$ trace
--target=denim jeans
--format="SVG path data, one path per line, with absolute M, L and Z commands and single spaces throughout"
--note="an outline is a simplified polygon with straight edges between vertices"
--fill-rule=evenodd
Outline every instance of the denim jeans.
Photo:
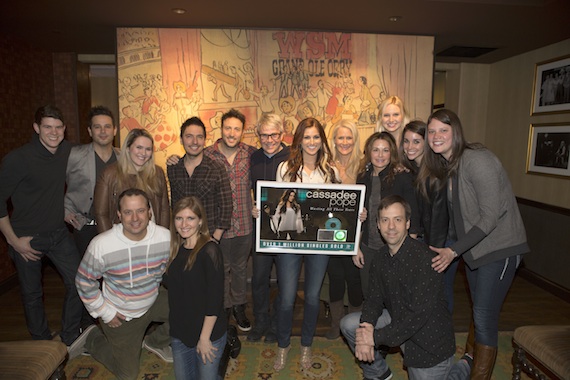
M 353 353 L 355 352 L 356 330 L 359 326 L 360 322 L 361 312 L 355 312 L 347 315 L 341 319 L 340 328 L 349 346 Z M 372 363 L 366 362 L 360 362 L 359 364 L 363 371 L 364 378 L 369 379 L 379 379 L 389 368 L 385 360 L 379 350 L 375 350 L 374 360 Z M 384 309 L 375 326 L 376 329 L 384 327 L 391 323 L 391 319 L 390 315 L 386 309 Z
M 447 359 L 439 363 L 432 367 L 426 368 L 419 368 L 407 367 L 409 380 L 438 380 L 447 379 L 453 364 L 453 355 Z M 467 379 L 467 377 L 463 379 Z
M 223 254 L 224 268 L 224 307 L 229 308 L 233 306 L 245 304 L 247 301 L 247 264 L 251 249 L 252 243 L 252 237 L 249 233 L 248 235 L 240 236 L 229 238 L 222 238 L 220 242 L 220 248 Z
M 505 298 L 514 278 L 516 270 L 520 263 L 521 259 L 521 255 L 516 255 L 508 258 L 493 262 L 472 270 L 466 264 L 466 274 L 469 285 L 473 306 L 473 319 L 475 327 L 475 341 L 480 344 L 495 347 L 498 345 L 498 324 L 500 312 Z
M 267 329 L 272 325 L 276 315 L 277 298 L 275 301 L 273 313 L 270 314 L 269 310 L 270 304 L 270 280 L 273 264 L 276 260 L 275 255 L 254 252 L 252 259 L 253 270 L 252 277 L 252 288 L 253 310 L 255 321 L 255 325 L 263 329 Z
M 317 254 L 312 255 L 290 254 L 278 254 L 276 258 L 277 275 L 280 301 L 278 318 L 277 319 L 277 329 L 278 347 L 285 348 L 289 346 L 293 320 L 293 310 L 298 286 L 298 282 L 302 263 L 304 260 L 304 311 L 301 336 L 301 345 L 307 347 L 311 346 L 316 328 L 319 310 L 320 295 L 320 291 L 326 271 L 329 256 Z
M 412 380 L 438 380 L 446 378 L 452 366 L 453 360 L 452 356 L 431 368 L 416 368 L 408 367 L 408 377 Z M 385 360 L 379 350 L 375 350 L 375 355 L 373 363 L 365 362 L 360 362 L 360 366 L 363 371 L 363 376 L 367 379 L 378 379 L 388 370 L 388 366 Z M 355 351 L 356 330 L 359 326 L 360 322 L 361 312 L 357 312 L 349 314 L 342 319 L 340 326 L 342 333 L 345 337 L 352 351 Z M 385 308 L 377 321 L 374 329 L 381 329 L 391 323 L 391 316 Z M 405 343 L 399 347 L 405 352 Z
M 444 294 L 448 304 L 448 309 L 450 312 L 450 314 L 453 314 L 454 304 L 454 286 L 455 278 L 460 258 L 455 258 L 449 265 L 446 269 L 443 274 L 444 288 Z M 446 240 L 444 247 L 450 247 L 455 241 L 450 240 Z
M 49 233 L 34 235 L 29 245 L 34 249 L 43 253 L 42 257 L 48 257 L 52 262 L 61 276 L 66 290 L 63 307 L 62 318 L 62 330 L 60 334 L 61 339 L 66 345 L 70 345 L 78 336 L 83 309 L 83 305 L 78 295 L 75 285 L 75 277 L 80 261 L 76 246 L 66 226 Z M 48 340 L 52 339 L 45 312 L 43 302 L 42 271 L 42 260 L 26 262 L 10 245 L 9 253 L 17 269 L 27 326 L 32 338 L 36 340 Z
M 217 349 L 213 362 L 206 361 L 204 364 L 201 357 L 197 352 L 197 347 L 188 347 L 179 339 L 171 337 L 171 345 L 173 354 L 175 378 L 178 380 L 214 380 L 218 379 L 218 367 L 226 344 L 227 336 L 226 332 L 222 337 L 217 340 L 212 342 L 213 347 Z

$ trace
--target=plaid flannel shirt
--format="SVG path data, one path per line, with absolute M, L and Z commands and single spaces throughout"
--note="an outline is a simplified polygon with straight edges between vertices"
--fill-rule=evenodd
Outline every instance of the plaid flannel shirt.
M 215 143 L 204 150 L 204 155 L 210 157 L 211 159 L 223 164 L 227 171 L 232 193 L 233 210 L 231 220 L 231 228 L 225 232 L 223 238 L 230 238 L 247 235 L 251 233 L 253 229 L 252 213 L 251 177 L 250 170 L 250 157 L 257 149 L 244 143 L 239 143 L 236 155 L 231 166 L 225 156 L 219 149 L 220 138 Z
M 218 162 L 204 155 L 201 162 L 194 170 L 192 176 L 189 176 L 184 165 L 185 156 L 175 165 L 167 166 L 167 171 L 170 184 L 171 196 L 172 206 L 183 197 L 193 195 L 200 199 L 205 209 L 210 233 L 218 229 L 228 230 L 231 226 L 232 208 L 232 198 L 229 178 L 224 166 Z

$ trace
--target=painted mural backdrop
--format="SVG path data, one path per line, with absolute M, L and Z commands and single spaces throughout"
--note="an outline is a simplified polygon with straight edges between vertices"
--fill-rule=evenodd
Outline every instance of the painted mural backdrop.
M 412 117 L 427 118 L 431 108 L 433 57 L 433 37 L 428 37 L 322 32 L 251 30 L 240 29 L 195 29 L 117 28 L 117 56 L 121 142 L 130 129 L 144 127 L 154 136 L 157 164 L 163 165 L 167 155 L 184 153 L 178 138 L 181 124 L 191 116 L 200 116 L 207 128 L 207 146 L 221 136 L 221 115 L 231 108 L 236 108 L 246 115 L 244 142 L 257 146 L 254 124 L 263 112 L 275 112 L 283 117 L 285 132 L 284 142 L 290 143 L 295 129 L 300 120 L 310 116 L 318 118 L 328 129 L 340 119 L 352 119 L 358 124 L 363 142 L 376 128 L 379 103 L 389 95 L 398 95 L 403 99 Z

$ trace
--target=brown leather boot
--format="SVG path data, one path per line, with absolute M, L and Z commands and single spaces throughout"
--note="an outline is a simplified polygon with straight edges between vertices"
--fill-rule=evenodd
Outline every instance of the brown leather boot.
M 474 323 L 475 322 L 471 321 L 470 325 L 467 339 L 465 349 L 465 354 L 467 354 L 471 357 L 473 357 L 474 353 Z
M 340 321 L 345 314 L 344 311 L 344 304 L 343 299 L 339 301 L 335 301 L 330 303 L 331 326 L 329 330 L 325 333 L 325 337 L 330 340 L 337 339 L 340 335 Z
M 493 347 L 475 343 L 475 349 L 474 354 L 473 367 L 471 371 L 470 379 L 475 380 L 490 380 L 493 370 L 497 354 L 497 347 Z

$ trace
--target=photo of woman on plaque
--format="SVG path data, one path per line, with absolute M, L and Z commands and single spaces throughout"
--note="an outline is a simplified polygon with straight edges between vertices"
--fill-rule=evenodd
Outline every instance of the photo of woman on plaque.
M 272 227 L 277 234 L 277 238 L 281 240 L 295 240 L 297 235 L 304 231 L 301 209 L 301 207 L 297 200 L 296 191 L 291 189 L 286 189 L 282 195 L 274 213 Z

